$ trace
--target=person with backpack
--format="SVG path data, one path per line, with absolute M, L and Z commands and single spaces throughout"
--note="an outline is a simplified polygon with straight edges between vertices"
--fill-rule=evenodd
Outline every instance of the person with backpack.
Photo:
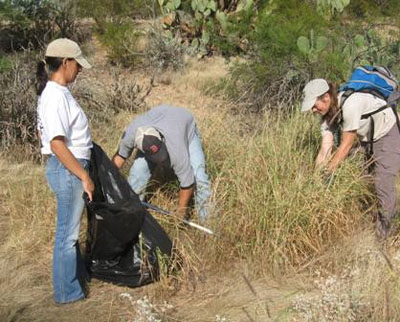
M 128 181 L 136 194 L 144 201 L 146 189 L 151 178 L 157 181 L 165 181 L 174 176 L 178 179 L 180 186 L 176 211 L 182 217 L 186 217 L 189 203 L 193 195 L 198 216 L 200 221 L 206 220 L 209 216 L 210 181 L 206 169 L 205 159 L 200 136 L 194 117 L 187 109 L 168 105 L 160 105 L 137 117 L 127 127 L 120 142 L 118 151 L 113 158 L 114 164 L 120 169 L 124 163 L 126 159 L 130 157 L 133 151 L 137 150 L 134 162 L 130 170 Z
M 57 200 L 57 218 L 53 259 L 53 279 L 54 301 L 59 304 L 72 303 L 85 297 L 85 271 L 83 261 L 80 254 L 78 239 L 81 215 L 84 207 L 83 192 L 87 193 L 89 199 L 92 200 L 94 185 L 89 175 L 88 170 L 91 155 L 92 141 L 85 113 L 69 91 L 68 84 L 73 83 L 83 68 L 90 68 L 91 66 L 83 56 L 78 44 L 71 40 L 64 38 L 54 40 L 48 44 L 44 59 L 37 64 L 37 93 L 39 97 L 37 111 L 37 126 L 41 142 L 41 153 L 47 157 L 46 170 L 46 175 L 48 183 Z
M 386 239 L 391 231 L 393 221 L 397 213 L 397 200 L 395 183 L 400 167 L 400 130 L 396 124 L 397 116 L 394 109 L 389 106 L 384 96 L 378 97 L 374 92 L 367 89 L 363 91 L 356 89 L 341 91 L 333 84 L 328 82 L 324 79 L 312 79 L 305 87 L 303 91 L 304 97 L 302 104 L 302 112 L 311 111 L 321 116 L 321 131 L 322 137 L 321 146 L 316 159 L 316 166 L 325 168 L 328 174 L 333 173 L 339 165 L 348 155 L 357 137 L 367 149 L 373 159 L 374 184 L 378 201 L 378 212 L 376 220 L 376 233 L 379 238 Z M 333 154 L 334 136 L 339 132 L 342 140 Z

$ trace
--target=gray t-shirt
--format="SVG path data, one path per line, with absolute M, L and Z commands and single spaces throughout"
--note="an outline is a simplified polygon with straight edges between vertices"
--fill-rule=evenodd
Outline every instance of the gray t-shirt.
M 365 119 L 361 119 L 362 115 L 375 111 L 386 104 L 385 101 L 371 94 L 365 93 L 352 93 L 345 102 L 342 108 L 342 115 L 343 119 L 342 126 L 342 131 L 356 131 L 358 136 L 363 143 L 369 141 L 371 128 L 371 122 L 370 118 Z M 390 131 L 390 130 L 394 125 L 396 121 L 392 108 L 388 108 L 371 116 L 374 120 L 374 141 L 378 140 Z M 322 136 L 329 132 L 333 132 L 331 128 L 327 125 L 326 121 L 322 121 L 321 128 Z M 340 92 L 338 97 L 339 103 L 344 92 Z
M 180 187 L 187 187 L 193 184 L 195 180 L 193 170 L 191 166 L 189 152 L 189 144 L 194 137 L 196 124 L 194 118 L 191 113 L 184 108 L 165 105 L 160 105 L 137 117 L 129 124 L 120 143 L 118 154 L 126 159 L 131 155 L 134 148 L 136 148 L 135 143 L 135 137 L 137 128 L 144 126 L 151 126 L 158 130 L 164 137 L 166 146 L 169 154 L 171 165 L 180 183 Z

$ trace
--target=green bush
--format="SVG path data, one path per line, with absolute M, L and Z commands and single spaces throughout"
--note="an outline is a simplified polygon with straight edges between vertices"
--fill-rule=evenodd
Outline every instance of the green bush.
M 63 37 L 71 38 L 81 43 L 89 36 L 86 30 L 80 28 L 76 18 L 76 9 L 74 1 L 66 1 L 62 2 L 46 0 L 5 0 L 0 3 L 0 15 L 1 19 L 4 23 L 0 25 L 0 39 L 1 51 L 8 52 L 14 50 L 20 50 L 30 47 L 35 49 L 43 47 L 54 38 Z
M 350 16 L 361 19 L 368 19 L 376 22 L 377 17 L 383 17 L 381 16 L 389 17 L 399 20 L 398 13 L 400 10 L 400 2 L 396 0 L 351 0 L 349 5 L 346 11 Z
M 346 80 L 355 66 L 362 64 L 385 65 L 398 72 L 400 40 L 398 29 L 393 27 L 385 29 L 380 25 L 365 24 L 357 20 L 353 22 L 348 22 L 349 6 L 341 13 L 337 11 L 330 11 L 329 7 L 319 7 L 306 2 L 300 3 L 294 0 L 267 2 L 267 4 L 259 8 L 259 13 L 249 29 L 254 28 L 254 32 L 248 33 L 249 49 L 247 53 L 248 60 L 235 66 L 231 71 L 228 86 L 229 92 L 238 104 L 234 105 L 253 111 L 258 111 L 265 108 L 275 108 L 291 106 L 300 98 L 302 89 L 307 81 L 313 78 L 321 77 L 340 84 Z M 334 19 L 330 19 L 332 14 L 336 15 Z
M 137 41 L 140 35 L 139 31 L 136 31 L 132 23 L 128 21 L 128 22 L 120 21 L 122 22 L 104 22 L 102 25 L 102 31 L 99 35 L 99 40 L 107 47 L 108 57 L 113 64 L 120 64 L 125 67 L 135 65 L 139 61 L 140 55 L 137 51 Z
M 97 28 L 102 28 L 104 22 L 111 21 L 115 22 L 122 18 L 133 18 L 138 17 L 142 18 L 149 17 L 154 12 L 155 2 L 152 0 L 137 0 L 133 1 L 129 0 L 115 0 L 111 1 L 107 0 L 75 0 L 77 4 L 78 9 L 81 16 L 86 17 L 93 18 L 97 24 Z

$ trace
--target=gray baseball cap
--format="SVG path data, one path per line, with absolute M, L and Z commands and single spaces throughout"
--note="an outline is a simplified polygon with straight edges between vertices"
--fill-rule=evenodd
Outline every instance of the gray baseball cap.
M 45 55 L 47 57 L 52 57 L 71 58 L 75 59 L 83 68 L 91 68 L 91 66 L 88 62 L 83 56 L 82 52 L 78 44 L 70 39 L 64 38 L 60 38 L 51 42 L 47 47 Z
M 317 99 L 324 94 L 329 91 L 329 86 L 326 80 L 324 79 L 314 79 L 307 83 L 303 90 L 303 94 L 304 96 L 302 104 L 302 108 L 301 111 L 304 112 L 311 110 L 312 108 L 315 104 Z

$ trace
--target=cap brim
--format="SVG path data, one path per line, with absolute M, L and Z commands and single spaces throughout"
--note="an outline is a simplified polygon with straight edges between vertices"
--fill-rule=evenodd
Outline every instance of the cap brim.
M 169 156 L 168 153 L 167 149 L 164 142 L 163 142 L 160 148 L 157 153 L 153 154 L 147 153 L 145 153 L 145 158 L 151 162 L 157 164 L 162 163 L 167 160 Z
M 89 69 L 92 67 L 88 62 L 83 56 L 79 56 L 79 57 L 74 58 L 79 64 L 80 65 L 84 68 Z
M 306 97 L 303 101 L 301 111 L 304 112 L 311 110 L 314 105 L 315 105 L 317 98 L 313 97 L 308 98 Z

